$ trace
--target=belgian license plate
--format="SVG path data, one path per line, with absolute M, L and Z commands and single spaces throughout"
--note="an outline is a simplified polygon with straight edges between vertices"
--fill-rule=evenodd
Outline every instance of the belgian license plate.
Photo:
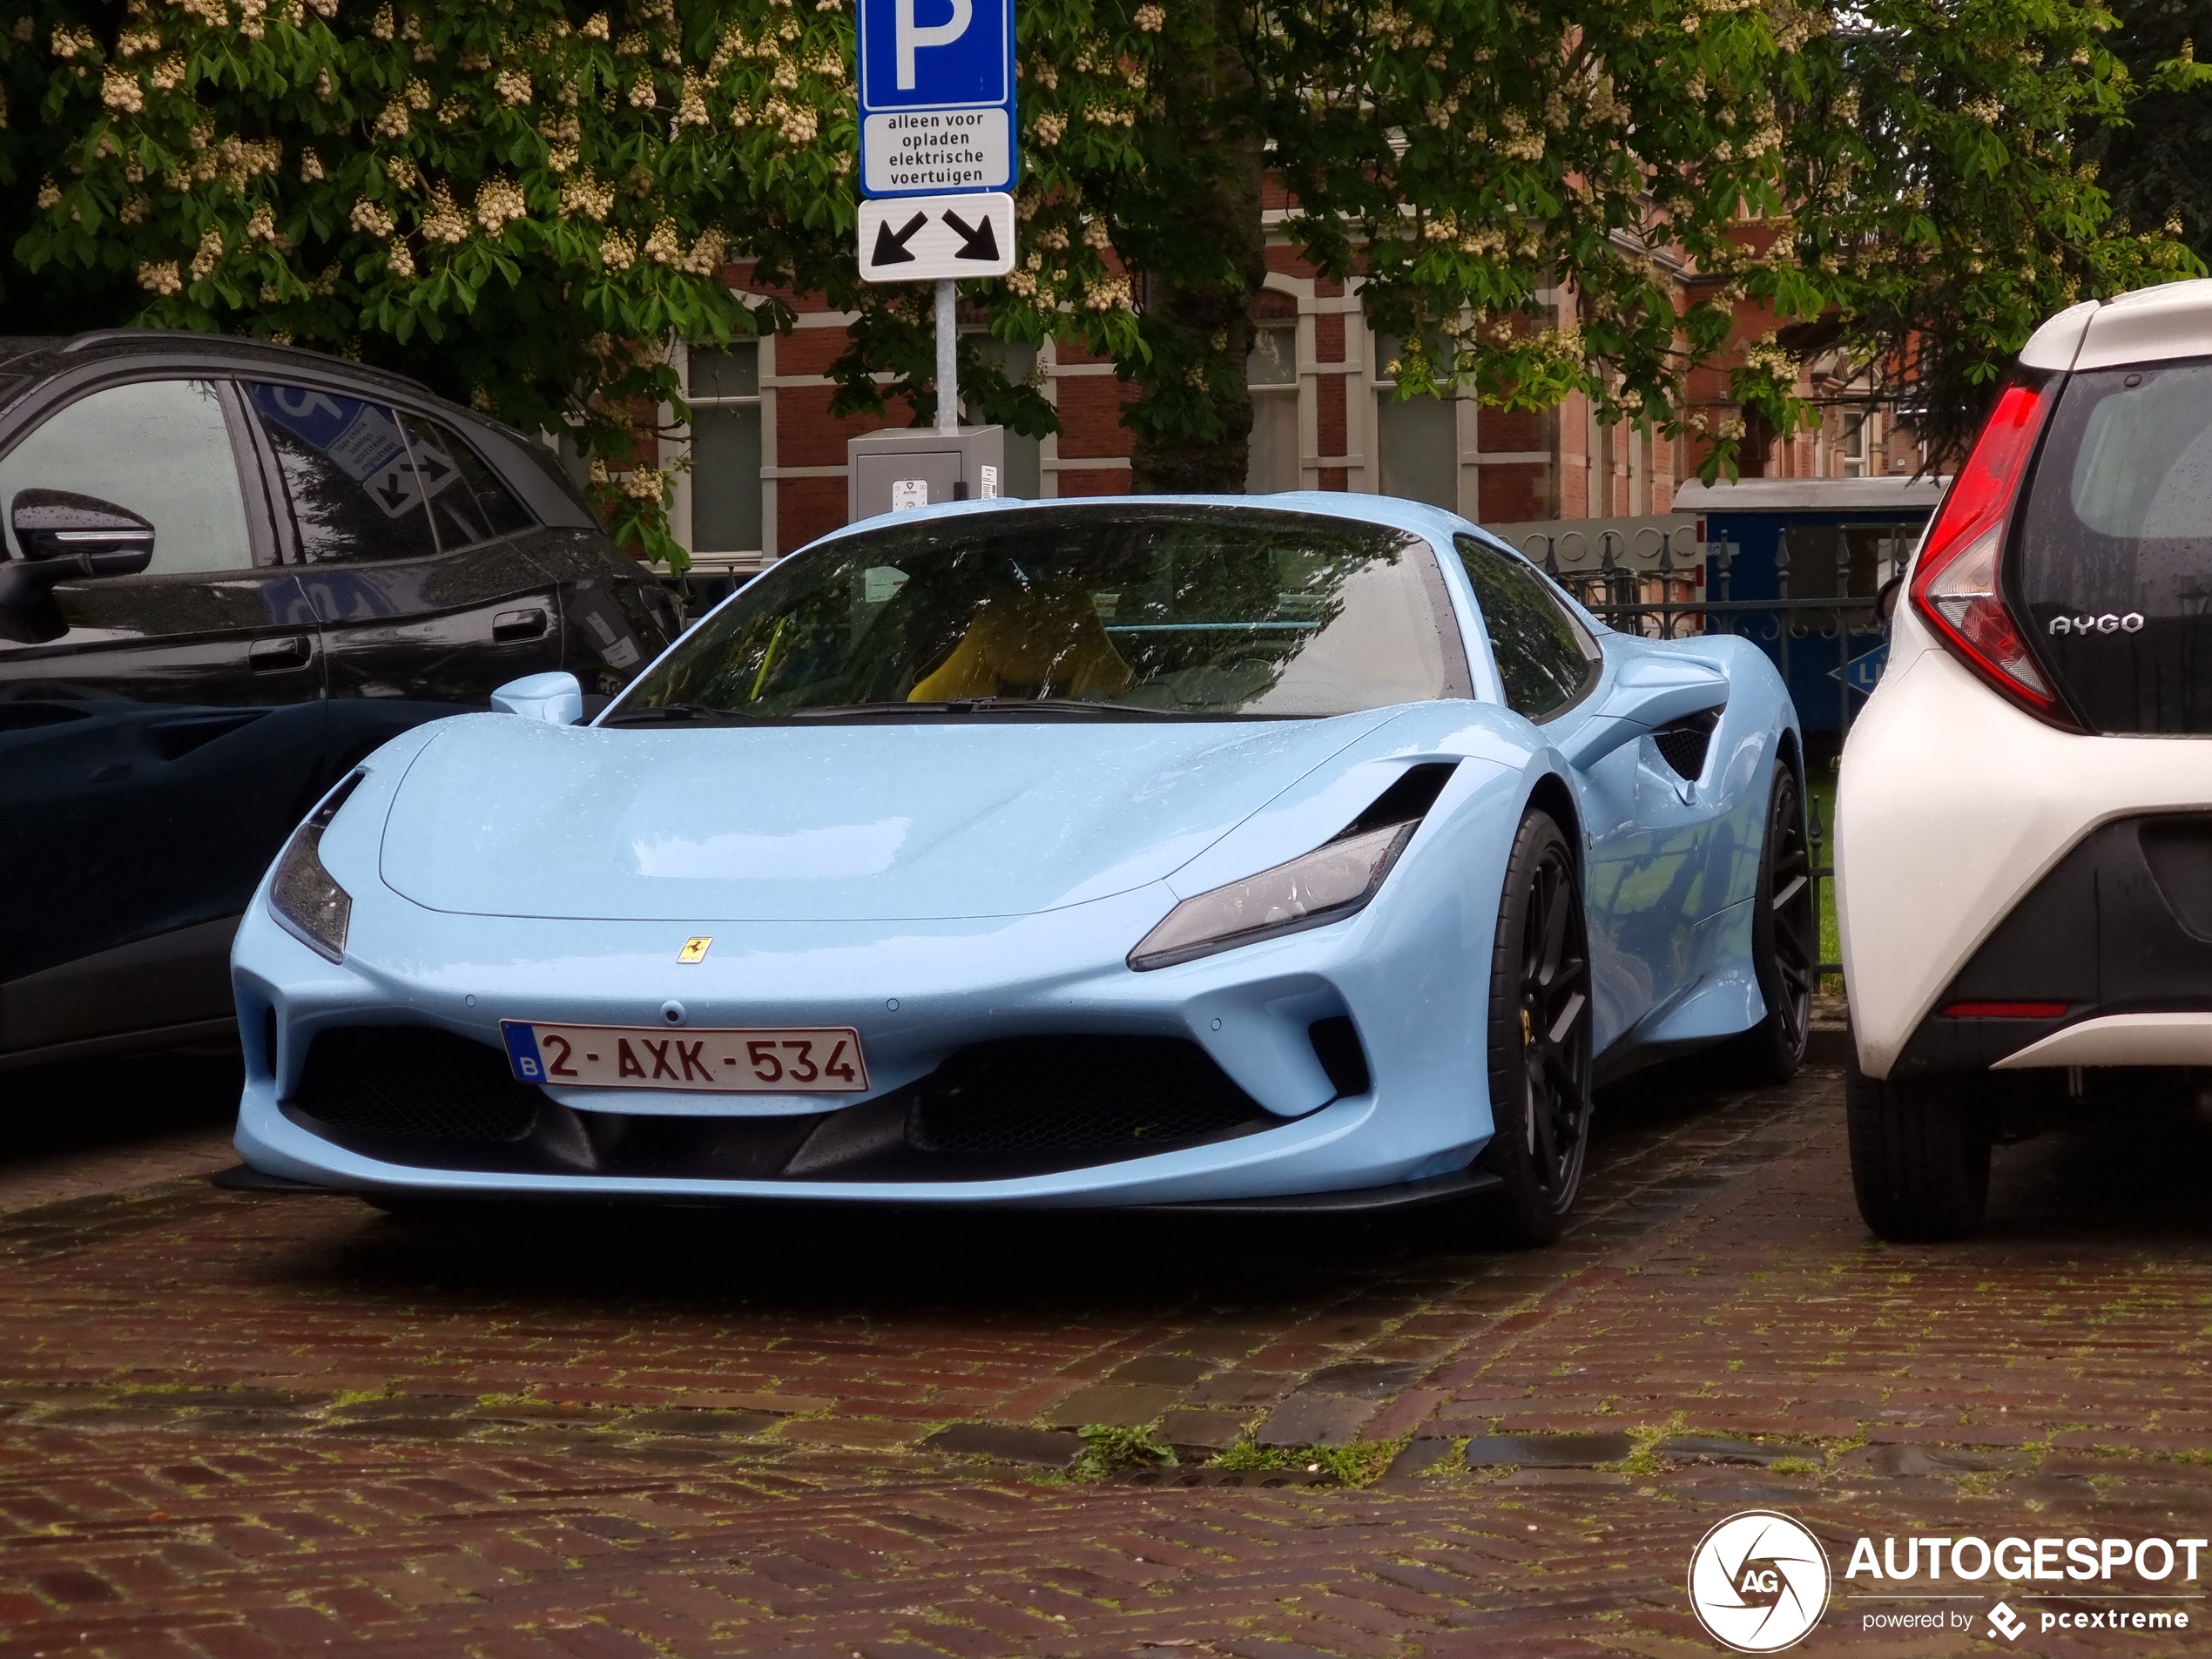
M 849 1093 L 867 1090 L 867 1076 L 859 1035 L 850 1028 L 779 1028 L 696 1029 L 563 1025 L 502 1021 L 502 1028 L 514 1076 L 523 1082 L 583 1088 L 672 1089 L 720 1093 Z

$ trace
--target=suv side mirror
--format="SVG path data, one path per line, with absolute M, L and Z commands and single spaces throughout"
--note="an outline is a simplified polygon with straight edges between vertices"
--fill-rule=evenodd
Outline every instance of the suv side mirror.
M 36 563 L 51 581 L 141 573 L 148 568 L 155 545 L 155 526 L 134 512 L 104 500 L 60 490 L 26 489 L 16 493 L 10 523 L 27 561 Z
M 1583 769 L 1619 747 L 1673 721 L 1726 706 L 1730 684 L 1723 671 L 1691 658 L 1652 657 L 1626 664 L 1613 687 L 1560 747 L 1570 765 Z
M 511 681 L 492 691 L 489 701 L 493 710 L 560 725 L 575 725 L 583 718 L 583 696 L 580 683 L 574 674 L 558 671 L 538 673 Z
M 155 527 L 137 514 L 99 499 L 58 490 L 24 489 L 15 496 L 10 522 L 24 557 L 0 559 L 0 637 L 30 644 L 60 637 L 67 629 L 50 594 L 54 584 L 69 580 L 139 573 L 148 568 L 153 550 Z

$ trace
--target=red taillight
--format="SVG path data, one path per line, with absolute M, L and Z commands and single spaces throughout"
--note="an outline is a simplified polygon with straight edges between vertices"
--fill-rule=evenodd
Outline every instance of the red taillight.
M 1947 647 L 1993 687 L 2041 718 L 2075 730 L 2077 725 L 2052 690 L 2002 592 L 2000 572 L 2007 522 L 2053 399 L 2053 381 L 2041 376 L 2017 379 L 2006 385 L 1930 529 L 1910 588 L 1914 608 Z
M 2070 1004 L 2061 1001 L 1981 1001 L 1952 1002 L 1941 1009 L 1942 1016 L 1947 1018 L 1996 1018 L 2046 1020 L 2061 1018 L 2067 1011 Z

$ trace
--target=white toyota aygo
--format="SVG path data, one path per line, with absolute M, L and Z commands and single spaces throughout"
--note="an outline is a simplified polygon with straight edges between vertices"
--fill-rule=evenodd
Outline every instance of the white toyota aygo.
M 1856 1198 L 1867 1224 L 1893 1240 L 1958 1238 L 1981 1222 L 1993 1141 L 2155 1100 L 2212 1095 L 2212 281 L 2188 281 L 2073 307 L 2030 339 L 1906 574 L 1886 671 L 1844 746 L 1836 821 L 1838 910 L 1858 1062 L 1849 1083 L 1849 1131 Z

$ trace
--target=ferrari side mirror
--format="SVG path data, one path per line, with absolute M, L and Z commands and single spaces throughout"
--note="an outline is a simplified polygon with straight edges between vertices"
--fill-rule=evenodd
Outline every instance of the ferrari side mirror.
M 490 695 L 490 705 L 495 711 L 514 714 L 559 725 L 576 725 L 583 718 L 583 693 L 577 677 L 566 671 L 548 671 L 524 677 L 502 685 Z

